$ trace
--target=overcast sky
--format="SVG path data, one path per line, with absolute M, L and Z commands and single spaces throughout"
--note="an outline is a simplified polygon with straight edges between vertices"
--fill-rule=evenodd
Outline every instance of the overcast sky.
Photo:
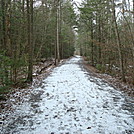
M 81 4 L 82 0 L 74 0 L 72 1 L 76 2 L 77 6 L 79 6 Z M 78 14 L 79 14 L 78 7 L 77 9 L 76 5 L 74 5 L 75 12 Z
M 78 6 L 83 2 L 81 1 L 85 1 L 83 0 L 72 0 L 76 2 Z M 130 5 L 132 11 L 133 5 L 133 0 L 130 0 Z M 75 11 L 78 12 L 77 8 L 75 6 Z M 119 8 L 116 9 L 117 13 L 119 12 Z M 121 3 L 122 1 L 123 0 L 119 0 L 118 3 Z M 127 3 L 128 5 L 128 1 L 126 1 Z
M 81 4 L 82 0 L 72 0 L 79 4 Z
M 80 3 L 81 2 L 83 1 L 81 0 L 73 0 Z

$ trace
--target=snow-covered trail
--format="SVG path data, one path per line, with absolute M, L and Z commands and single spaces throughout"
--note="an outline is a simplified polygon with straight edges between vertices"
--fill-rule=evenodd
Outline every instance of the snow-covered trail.
M 15 106 L 16 110 L 5 120 L 3 125 L 1 128 L 1 134 L 134 134 L 134 108 L 133 99 L 125 96 L 121 92 L 116 90 L 100 79 L 94 77 L 90 75 L 87 71 L 82 68 L 81 61 L 81 57 L 77 56 L 67 61 L 65 64 L 54 69 L 50 76 L 43 80 L 42 86 L 33 90 L 32 94 L 28 98 L 23 104 Z

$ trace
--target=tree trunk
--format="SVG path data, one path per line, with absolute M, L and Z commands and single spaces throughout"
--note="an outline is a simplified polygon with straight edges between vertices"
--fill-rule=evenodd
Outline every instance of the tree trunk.
M 1 0 L 2 14 L 2 28 L 3 26 L 2 33 L 3 37 L 2 38 L 2 46 L 5 50 L 6 48 L 6 25 L 5 12 L 5 0 Z
M 33 67 L 33 0 L 27 0 L 27 19 L 28 23 L 27 27 L 28 31 L 28 45 L 29 49 L 28 56 L 29 60 L 28 58 L 28 73 L 27 82 L 31 83 L 33 79 L 32 77 Z
M 99 43 L 98 50 L 99 48 L 99 54 L 98 59 L 99 57 L 98 61 L 99 59 L 98 63 L 101 64 L 102 63 L 101 58 L 101 35 L 102 37 L 101 32 L 101 15 L 99 15 L 99 26 L 98 31 L 99 35 L 98 39 Z
M 134 86 L 134 44 L 133 42 L 132 49 L 132 54 L 133 58 L 132 56 L 133 60 L 132 63 L 133 61 L 133 66 L 132 64 L 133 68 L 133 75 L 132 73 L 133 77 L 132 75 L 133 83 Z M 133 1 L 133 24 L 132 31 L 134 31 L 134 0 Z
M 5 39 L 6 45 L 7 54 L 8 56 L 12 56 L 12 52 L 11 39 L 11 32 L 10 34 L 11 30 L 11 0 L 8 0 L 6 4 L 7 4 L 6 18 L 6 33 L 5 37 L 6 35 Z
M 93 38 L 94 38 L 93 35 L 93 23 L 91 18 L 91 63 L 93 67 L 94 65 L 94 51 Z
M 119 34 L 117 22 L 115 12 L 115 4 L 114 0 L 112 0 L 113 4 L 113 18 L 115 26 L 115 30 L 117 42 L 118 47 L 119 59 L 121 72 L 122 78 L 123 81 L 126 82 L 125 75 L 124 66 L 123 61 L 123 57 L 121 49 L 122 44 L 121 46 L 121 42 Z
M 124 11 L 122 14 L 127 24 L 131 38 L 132 42 L 131 48 L 132 50 L 132 63 L 133 61 L 132 66 L 133 66 L 132 71 L 134 75 L 134 37 L 133 31 L 134 29 L 134 14 L 133 17 L 133 21 L 132 19 L 133 23 L 133 26 L 131 27 L 125 15 L 124 16 Z M 132 80 L 133 82 L 132 82 L 134 85 L 134 76 L 133 74 L 132 76 Z M 124 10 L 125 12 L 125 9 Z M 133 9 L 133 11 L 134 11 L 134 10 Z
M 59 44 L 59 19 L 60 13 L 59 4 L 59 0 L 58 0 L 57 11 L 57 59 L 59 63 L 60 59 L 60 55 Z

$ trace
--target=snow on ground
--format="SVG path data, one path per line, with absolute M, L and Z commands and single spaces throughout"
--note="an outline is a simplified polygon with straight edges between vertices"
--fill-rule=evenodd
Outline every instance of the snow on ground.
M 112 87 L 105 83 L 101 80 L 90 75 L 87 71 L 82 68 L 81 61 L 82 60 L 80 56 L 75 56 L 69 60 L 64 64 L 54 69 L 50 76 L 43 80 L 41 87 L 35 88 L 31 94 L 22 105 L 14 105 L 15 111 L 9 115 L 4 121 L 3 125 L 1 125 L 1 134 L 130 134 L 134 133 L 134 112 L 133 114 L 134 108 L 133 99 L 125 96 L 120 92 L 116 90 Z

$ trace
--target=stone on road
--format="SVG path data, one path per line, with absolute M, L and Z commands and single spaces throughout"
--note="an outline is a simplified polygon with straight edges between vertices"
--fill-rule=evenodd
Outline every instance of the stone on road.
M 41 87 L 34 89 L 28 99 L 20 105 L 17 105 L 15 111 L 9 115 L 1 127 L 1 134 L 130 134 L 134 133 L 134 108 L 133 99 L 116 90 L 112 87 L 98 78 L 96 78 L 84 69 L 81 63 L 82 59 L 80 56 L 75 56 L 69 60 L 64 64 L 60 66 L 55 68 L 51 74 L 47 78 L 43 80 Z

